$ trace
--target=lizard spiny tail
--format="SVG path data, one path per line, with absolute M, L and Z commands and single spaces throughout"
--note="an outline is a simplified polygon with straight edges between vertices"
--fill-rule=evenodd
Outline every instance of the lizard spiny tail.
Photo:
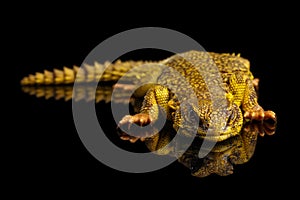
M 142 65 L 148 63 L 147 61 L 129 61 L 123 62 L 118 60 L 113 63 L 108 62 L 108 61 L 103 64 L 96 62 L 95 61 L 94 65 L 83 64 L 84 68 L 80 68 L 77 66 L 73 66 L 73 68 L 63 67 L 62 71 L 59 69 L 55 69 L 52 71 L 44 70 L 44 72 L 37 72 L 34 74 L 30 74 L 21 80 L 21 85 L 25 86 L 28 85 L 62 85 L 73 84 L 75 80 L 80 83 L 86 83 L 93 82 L 101 80 L 103 82 L 116 82 L 119 78 L 124 76 L 124 74 L 134 67 Z M 135 78 L 138 76 L 142 76 L 142 72 L 138 74 L 134 74 Z M 130 78 L 130 75 L 125 77 Z M 139 79 L 142 77 L 138 77 Z

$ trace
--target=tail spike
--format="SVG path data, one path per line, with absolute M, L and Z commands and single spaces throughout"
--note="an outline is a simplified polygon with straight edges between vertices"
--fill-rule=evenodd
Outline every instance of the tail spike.
M 74 70 L 70 69 L 71 68 L 64 67 L 63 69 L 65 77 L 64 75 L 64 79 L 66 84 L 73 83 L 74 83 L 75 77 Z
M 87 64 L 84 64 L 84 67 L 86 71 L 86 82 L 93 82 L 95 77 L 95 67 Z
M 76 82 L 85 82 L 85 71 L 81 68 L 77 66 L 75 66 L 74 64 L 73 69 L 76 75 Z
M 62 70 L 54 69 L 54 80 L 55 84 L 60 84 L 64 83 L 64 72 Z
M 30 83 L 29 78 L 28 77 L 24 77 L 21 81 L 21 83 L 20 81 L 21 85 L 29 85 Z
M 31 74 L 29 74 L 28 78 L 29 80 L 30 85 L 31 84 L 35 84 L 36 83 L 35 80 L 35 76 Z
M 48 85 L 51 84 L 55 83 L 54 82 L 54 73 L 50 71 L 46 70 L 44 70 L 44 83 Z
M 44 74 L 39 72 L 36 72 L 35 77 L 35 83 L 38 84 L 44 84 Z

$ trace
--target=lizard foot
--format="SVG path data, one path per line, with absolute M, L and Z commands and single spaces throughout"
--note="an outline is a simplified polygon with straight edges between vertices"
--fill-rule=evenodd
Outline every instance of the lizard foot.
M 262 109 L 258 110 L 252 111 L 247 111 L 244 113 L 244 117 L 247 119 L 251 120 L 260 121 L 270 120 L 274 122 L 275 123 L 277 122 L 277 118 L 275 113 L 272 111 L 265 111 Z
M 120 135 L 120 139 L 124 140 L 128 140 L 133 143 L 134 143 L 139 140 L 143 141 L 148 137 L 152 136 L 156 133 L 155 129 L 151 124 L 153 120 L 152 120 L 148 114 L 141 113 L 133 115 L 125 115 L 119 123 L 117 129 Z M 133 126 L 133 124 L 139 125 L 137 126 Z M 146 126 L 149 125 L 149 128 L 144 126 Z

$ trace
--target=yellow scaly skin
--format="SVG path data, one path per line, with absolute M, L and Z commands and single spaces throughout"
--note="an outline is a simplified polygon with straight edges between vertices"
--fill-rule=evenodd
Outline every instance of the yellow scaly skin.
M 124 62 L 118 61 L 112 64 L 110 63 L 100 64 L 96 62 L 94 66 L 86 65 L 84 69 L 75 68 L 71 69 L 65 67 L 64 70 L 44 71 L 44 73 L 37 73 L 24 78 L 21 82 L 22 85 L 34 85 L 53 84 L 57 85 L 64 84 L 72 84 L 76 76 L 76 81 L 80 82 L 105 81 L 115 82 L 129 70 L 134 68 L 134 70 L 127 74 L 125 80 L 126 84 L 141 85 L 149 82 L 155 82 L 161 84 L 151 84 L 146 87 L 142 87 L 134 93 L 138 96 L 144 96 L 144 100 L 140 113 L 132 116 L 126 116 L 119 122 L 119 126 L 131 133 L 130 124 L 135 123 L 143 126 L 151 123 L 155 123 L 162 113 L 165 113 L 168 120 L 172 122 L 173 127 L 176 131 L 180 128 L 184 128 L 182 133 L 186 135 L 194 135 L 188 130 L 193 129 L 189 125 L 193 126 L 193 122 L 198 116 L 200 120 L 197 132 L 200 137 L 205 137 L 208 129 L 212 128 L 219 131 L 206 137 L 214 141 L 221 141 L 239 134 L 245 119 L 261 121 L 265 119 L 273 119 L 276 123 L 276 116 L 274 112 L 270 111 L 266 111 L 257 103 L 257 95 L 255 89 L 257 79 L 254 78 L 250 70 L 250 65 L 248 60 L 234 54 L 193 51 L 189 51 L 181 54 L 177 54 L 159 62 L 130 61 Z M 176 94 L 182 96 L 183 101 L 189 100 L 191 94 L 187 92 L 187 88 L 191 89 L 195 94 L 198 100 L 197 104 L 181 105 L 176 95 L 167 87 L 169 84 L 176 88 Z M 144 138 L 143 133 L 134 133 L 135 137 L 123 135 L 121 138 L 134 142 L 139 138 Z M 168 66 L 165 68 L 158 68 L 154 71 L 149 68 L 142 65 L 158 65 Z M 213 105 L 212 97 L 220 99 L 219 105 Z M 214 92 L 208 85 L 215 84 L 219 90 Z M 184 79 L 174 76 L 172 69 L 178 72 Z M 180 111 L 186 111 L 190 115 L 183 115 Z M 225 120 L 226 124 L 217 122 Z M 220 81 L 217 77 L 219 73 L 221 76 Z M 214 66 L 217 66 L 218 71 L 215 71 Z M 210 127 L 211 123 L 216 127 Z M 155 132 L 149 134 L 155 134 Z

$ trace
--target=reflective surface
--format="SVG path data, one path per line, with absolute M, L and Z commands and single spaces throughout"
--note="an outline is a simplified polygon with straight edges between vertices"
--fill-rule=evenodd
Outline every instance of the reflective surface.
M 259 136 L 270 135 L 274 135 L 276 126 L 274 123 L 270 123 L 266 122 L 260 123 L 254 122 L 256 123 L 247 122 L 249 123 L 245 123 L 240 134 L 234 137 L 228 139 L 224 141 L 216 143 L 213 149 L 203 158 L 198 158 L 199 151 L 202 144 L 202 139 L 197 137 L 192 144 L 184 154 L 180 157 L 178 159 L 179 162 L 191 170 L 191 175 L 198 177 L 204 177 L 213 174 L 224 176 L 234 173 L 234 167 L 237 165 L 243 164 L 249 161 L 254 154 L 257 142 Z M 146 139 L 145 143 L 147 147 L 151 150 L 157 150 L 164 145 L 169 142 L 171 138 L 169 134 L 169 129 L 161 131 L 158 135 L 151 138 Z M 170 147 L 169 152 L 160 152 L 161 155 L 165 155 L 176 156 L 177 153 L 181 151 L 180 148 L 180 143 L 175 146 Z
M 128 145 L 137 146 L 131 143 L 141 142 L 145 147 L 140 146 L 134 151 L 155 151 L 158 156 L 170 156 L 177 157 L 178 162 L 189 169 L 192 176 L 199 177 L 205 177 L 214 174 L 222 176 L 226 176 L 234 173 L 235 166 L 247 163 L 251 159 L 255 152 L 257 140 L 269 138 L 261 138 L 266 135 L 270 136 L 274 134 L 276 130 L 276 124 L 271 121 L 264 121 L 262 122 L 245 122 L 241 132 L 236 136 L 221 142 L 216 143 L 211 151 L 205 152 L 206 149 L 201 147 L 203 140 L 198 137 L 195 138 L 191 146 L 184 152 L 182 156 L 178 156 L 185 147 L 185 143 L 180 141 L 180 139 L 166 149 L 160 150 L 164 147 L 172 140 L 176 133 L 172 127 L 172 124 L 166 123 L 163 129 L 153 136 L 149 137 L 133 137 L 125 134 L 116 129 L 110 131 L 108 136 L 114 143 L 119 144 L 121 139 L 128 143 L 127 146 L 127 150 L 132 151 L 131 147 L 128 148 Z M 61 102 L 70 101 L 73 97 L 77 101 L 103 103 L 109 105 L 111 98 L 113 89 L 110 85 L 99 86 L 94 95 L 93 89 L 87 85 L 82 86 L 73 91 L 73 86 L 42 86 L 44 87 L 32 86 L 22 87 L 23 92 L 36 97 L 48 100 L 52 100 L 54 99 Z M 132 97 L 130 107 L 133 114 L 138 112 L 141 105 L 141 99 Z M 114 96 L 114 104 L 122 104 L 127 101 L 123 97 L 127 90 L 123 90 L 115 93 L 120 95 Z M 200 158 L 199 155 L 200 148 L 207 154 L 204 158 Z M 101 125 L 101 115 L 98 119 Z

